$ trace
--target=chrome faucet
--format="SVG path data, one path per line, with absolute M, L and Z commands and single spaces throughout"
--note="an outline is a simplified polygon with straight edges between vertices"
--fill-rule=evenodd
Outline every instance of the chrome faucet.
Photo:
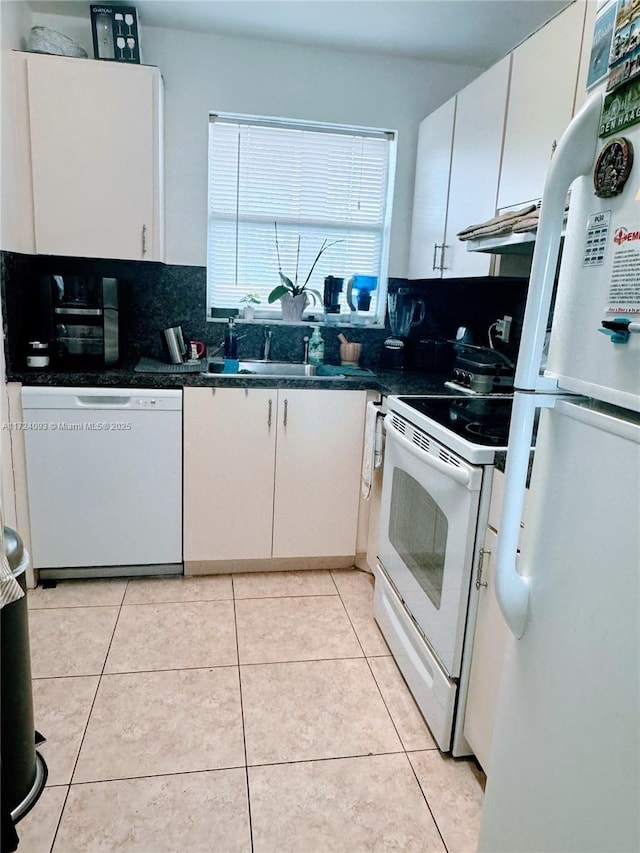
M 264 361 L 270 361 L 271 334 L 272 335 L 271 329 L 267 326 L 264 330 L 263 358 Z

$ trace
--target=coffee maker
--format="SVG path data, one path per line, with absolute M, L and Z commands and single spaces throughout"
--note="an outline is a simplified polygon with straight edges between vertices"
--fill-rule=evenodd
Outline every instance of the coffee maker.
M 111 366 L 117 364 L 119 357 L 119 329 L 118 280 L 114 278 L 70 275 L 46 275 L 39 279 L 39 291 L 41 311 L 42 335 L 51 342 L 53 362 L 61 366 L 85 365 L 90 366 Z
M 339 301 L 344 282 L 344 278 L 332 276 L 327 276 L 324 280 L 324 285 L 323 302 L 325 314 L 339 314 L 341 310 Z
M 382 367 L 401 370 L 405 368 L 407 357 L 406 341 L 411 327 L 420 325 L 424 321 L 426 310 L 424 301 L 412 294 L 409 288 L 399 288 L 395 291 L 387 294 L 389 322 L 392 334 L 384 342 L 381 357 Z M 419 308 L 419 315 L 416 320 L 416 308 Z

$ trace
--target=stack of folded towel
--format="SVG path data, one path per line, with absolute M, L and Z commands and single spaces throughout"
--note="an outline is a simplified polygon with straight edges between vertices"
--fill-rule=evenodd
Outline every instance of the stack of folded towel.
M 472 225 L 459 232 L 457 236 L 462 242 L 481 237 L 496 236 L 514 232 L 517 233 L 536 230 L 539 221 L 540 203 L 533 203 L 519 210 L 497 215 L 483 223 Z

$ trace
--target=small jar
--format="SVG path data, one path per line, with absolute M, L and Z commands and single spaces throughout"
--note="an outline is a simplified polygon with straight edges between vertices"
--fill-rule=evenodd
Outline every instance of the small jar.
M 29 341 L 27 348 L 27 367 L 42 368 L 49 366 L 50 361 L 49 350 L 49 344 L 45 342 L 35 341 Z

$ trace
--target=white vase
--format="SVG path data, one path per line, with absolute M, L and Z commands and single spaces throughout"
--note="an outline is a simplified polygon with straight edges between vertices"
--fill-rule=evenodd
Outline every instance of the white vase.
M 243 319 L 248 320 L 253 320 L 255 317 L 255 307 L 252 305 L 245 305 L 243 312 Z
M 293 297 L 290 293 L 284 294 L 280 299 L 281 304 L 282 316 L 283 321 L 288 322 L 300 322 L 304 311 L 308 303 L 308 295 L 304 292 Z

